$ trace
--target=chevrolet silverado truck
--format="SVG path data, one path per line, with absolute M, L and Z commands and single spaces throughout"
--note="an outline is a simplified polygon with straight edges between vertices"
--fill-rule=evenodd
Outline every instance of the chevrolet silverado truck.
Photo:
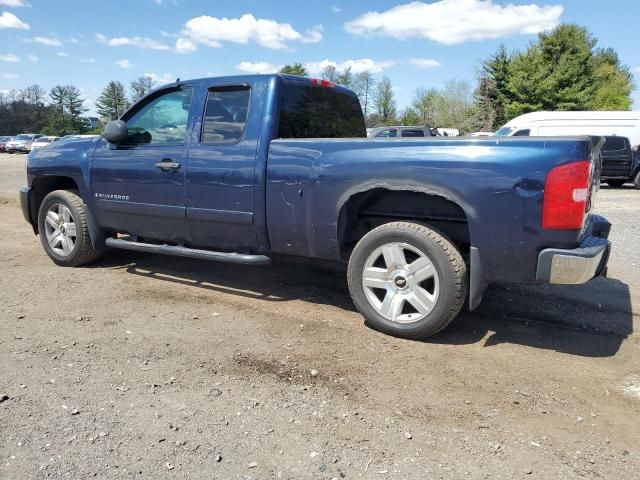
M 367 139 L 362 111 L 355 93 L 327 81 L 287 75 L 261 75 L 199 79 L 168 84 L 147 95 L 104 129 L 101 139 L 67 138 L 29 155 L 27 169 L 28 185 L 20 190 L 22 210 L 52 261 L 61 266 L 79 266 L 97 260 L 105 249 L 114 248 L 252 265 L 267 265 L 274 256 L 285 255 L 343 262 L 353 303 L 371 326 L 386 333 L 412 339 L 425 338 L 443 329 L 457 316 L 465 303 L 476 309 L 488 284 L 497 282 L 580 284 L 607 272 L 609 222 L 591 213 L 599 182 L 601 140 L 587 137 Z

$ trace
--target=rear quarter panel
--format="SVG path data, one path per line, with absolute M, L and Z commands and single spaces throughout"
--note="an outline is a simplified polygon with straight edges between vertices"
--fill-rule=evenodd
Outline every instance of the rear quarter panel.
M 466 213 L 472 246 L 479 249 L 486 281 L 534 281 L 537 253 L 547 246 L 570 247 L 576 244 L 581 231 L 542 231 L 541 216 L 544 185 L 548 171 L 558 164 L 587 159 L 590 151 L 589 139 L 530 138 L 480 138 L 383 140 L 365 139 L 274 140 L 270 144 L 267 171 L 267 222 L 271 247 L 274 252 L 338 260 L 340 256 L 338 240 L 338 219 L 342 208 L 352 195 L 375 188 L 416 191 L 444 197 L 458 204 Z

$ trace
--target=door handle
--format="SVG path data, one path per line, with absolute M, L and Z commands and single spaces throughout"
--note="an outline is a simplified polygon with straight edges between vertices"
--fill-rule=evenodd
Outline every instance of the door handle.
M 163 159 L 159 162 L 155 163 L 155 167 L 160 168 L 161 170 L 165 172 L 174 171 L 178 169 L 179 169 L 181 164 L 177 162 L 174 162 L 170 159 L 166 158 L 164 159 Z

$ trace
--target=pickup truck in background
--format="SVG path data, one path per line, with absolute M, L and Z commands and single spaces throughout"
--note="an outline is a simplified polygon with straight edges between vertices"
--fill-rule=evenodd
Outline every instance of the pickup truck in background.
M 613 187 L 620 187 L 628 182 L 633 183 L 636 189 L 640 189 L 640 165 L 638 157 L 632 149 L 629 139 L 625 137 L 613 136 L 604 136 L 605 140 L 605 144 L 602 148 L 602 164 L 601 179 Z
M 287 75 L 262 75 L 198 79 L 165 85 L 142 99 L 117 120 L 108 124 L 101 138 L 66 138 L 28 156 L 28 185 L 20 190 L 23 213 L 52 260 L 60 266 L 79 266 L 96 260 L 107 247 L 253 265 L 268 264 L 272 255 L 288 255 L 347 263 L 347 279 L 353 302 L 371 326 L 386 333 L 407 338 L 425 338 L 441 330 L 458 315 L 467 298 L 471 309 L 476 308 L 488 283 L 510 282 L 580 284 L 607 272 L 609 222 L 590 213 L 599 180 L 601 139 L 588 137 L 367 139 L 359 100 L 352 91 L 323 80 Z

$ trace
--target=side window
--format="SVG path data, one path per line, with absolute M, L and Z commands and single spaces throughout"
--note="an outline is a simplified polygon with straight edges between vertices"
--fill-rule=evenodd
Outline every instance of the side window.
M 424 130 L 421 130 L 415 129 L 417 130 L 403 130 L 402 133 L 402 137 L 425 137 Z
M 390 138 L 398 136 L 397 135 L 397 130 L 395 129 L 389 129 L 381 131 L 377 135 L 376 133 L 376 137 L 390 137 Z
M 187 125 L 193 90 L 190 86 L 165 93 L 146 104 L 126 121 L 129 133 L 128 144 L 133 145 L 147 144 L 166 145 L 179 145 L 185 143 Z
M 530 136 L 530 129 L 523 129 L 515 132 L 512 136 Z
M 230 144 L 237 143 L 243 138 L 248 111 L 250 94 L 250 88 L 243 86 L 236 86 L 232 87 L 223 87 L 210 89 L 208 94 L 202 128 L 201 139 L 201 144 Z

